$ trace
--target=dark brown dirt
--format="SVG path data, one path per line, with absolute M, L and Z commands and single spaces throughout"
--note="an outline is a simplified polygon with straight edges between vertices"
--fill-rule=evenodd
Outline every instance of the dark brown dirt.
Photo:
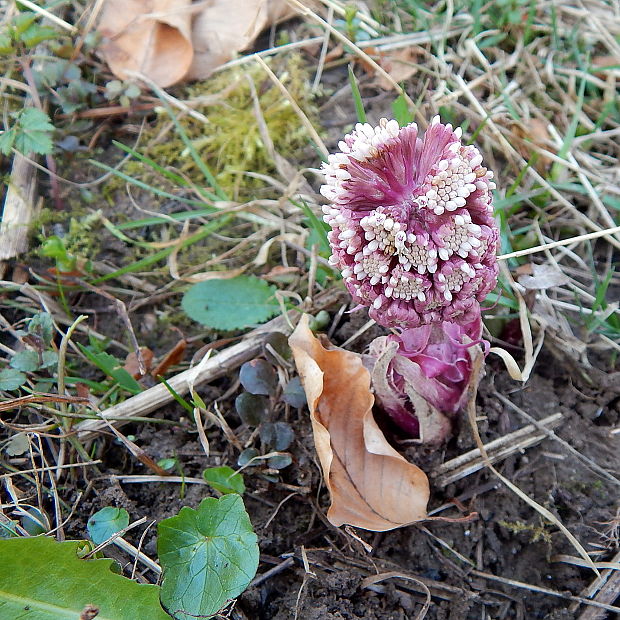
M 295 461 L 274 479 L 262 468 L 245 471 L 245 503 L 259 538 L 262 556 L 258 577 L 275 568 L 275 573 L 240 595 L 236 612 L 252 619 L 389 619 L 416 618 L 425 599 L 420 583 L 395 577 L 363 589 L 363 577 L 392 571 L 424 580 L 433 596 L 426 618 L 440 620 L 491 618 L 578 618 L 571 601 L 508 584 L 509 579 L 565 594 L 579 594 L 595 577 L 590 571 L 558 561 L 559 554 L 577 556 L 567 539 L 488 472 L 480 471 L 443 489 L 433 488 L 430 510 L 451 501 L 455 506 L 440 514 L 452 518 L 477 515 L 461 522 L 434 521 L 383 534 L 359 531 L 355 533 L 373 548 L 369 553 L 355 538 L 325 521 L 328 497 L 320 479 L 306 409 L 287 412 L 279 405 L 279 419 L 287 419 L 296 431 L 291 453 Z M 498 359 L 490 356 L 478 396 L 481 438 L 487 442 L 528 424 L 526 420 L 498 400 L 496 390 L 537 420 L 559 411 L 564 417 L 556 433 L 584 455 L 617 476 L 618 435 L 609 434 L 618 417 L 617 391 L 572 383 L 560 362 L 543 353 L 529 382 L 524 386 L 510 380 Z M 617 487 L 578 461 L 559 444 L 549 438 L 538 445 L 508 458 L 499 465 L 499 470 L 535 500 L 558 516 L 589 551 L 607 548 L 606 560 L 619 542 L 605 537 L 617 509 Z M 111 441 L 102 450 L 104 479 L 95 482 L 96 492 L 80 505 L 81 526 L 74 526 L 70 534 L 78 536 L 91 513 L 106 505 L 125 506 L 133 518 L 144 516 L 158 521 L 174 514 L 184 505 L 195 506 L 210 492 L 208 487 L 188 483 L 183 497 L 179 484 L 110 484 L 107 474 L 149 473 L 147 469 Z M 178 428 L 151 424 L 124 427 L 154 460 L 177 455 L 185 475 L 199 477 L 205 467 L 226 464 L 236 467 L 236 452 L 214 427 L 208 431 L 212 454 L 207 459 L 194 432 L 189 432 L 182 408 L 174 406 L 156 412 L 155 417 L 180 420 Z M 436 466 L 476 446 L 465 418 L 453 439 L 439 449 L 407 448 L 407 456 L 431 474 Z M 218 406 L 242 443 L 251 432 L 240 423 L 232 404 L 236 392 Z M 348 316 L 334 339 L 344 340 L 366 320 L 364 311 Z M 232 387 L 237 377 L 230 377 L 201 391 L 212 402 Z M 156 556 L 154 527 L 144 540 L 146 553 Z M 504 583 L 481 576 L 480 572 L 500 577 Z M 309 573 L 303 568 L 306 555 Z

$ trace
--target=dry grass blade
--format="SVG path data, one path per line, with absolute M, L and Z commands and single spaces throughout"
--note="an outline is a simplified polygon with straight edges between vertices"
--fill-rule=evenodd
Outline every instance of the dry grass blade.
M 540 421 L 540 427 L 531 424 L 488 443 L 484 446 L 490 463 L 496 463 L 511 455 L 538 444 L 548 436 L 539 429 L 549 429 L 557 426 L 562 418 L 562 414 L 558 413 L 549 416 Z M 479 449 L 474 449 L 442 464 L 431 474 L 435 485 L 440 487 L 444 487 L 485 467 L 486 463 Z
M 431 603 L 431 592 L 425 583 L 416 577 L 396 571 L 389 571 L 391 572 L 382 573 L 365 577 L 360 584 L 362 588 L 367 588 L 372 585 L 379 583 L 388 579 L 399 578 L 415 582 L 417 584 L 421 587 L 426 596 L 426 600 L 420 612 L 416 615 L 415 620 L 423 620 L 427 613 Z

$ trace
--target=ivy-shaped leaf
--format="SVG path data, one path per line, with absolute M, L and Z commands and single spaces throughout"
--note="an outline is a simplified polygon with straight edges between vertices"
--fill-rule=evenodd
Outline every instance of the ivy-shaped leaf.
M 190 318 L 210 328 L 222 330 L 233 330 L 247 327 L 264 322 L 276 314 L 280 310 L 275 295 L 276 289 L 255 276 L 239 276 L 231 279 L 211 280 L 197 283 L 188 289 L 182 300 L 182 308 Z
M 56 620 L 72 618 L 78 619 L 88 605 L 98 609 L 97 620 L 134 620 L 141 618 L 152 620 L 171 620 L 159 605 L 158 596 L 159 587 L 152 585 L 141 585 L 111 571 L 114 561 L 107 559 L 79 560 L 77 553 L 84 544 L 80 541 L 57 542 L 46 537 L 0 539 L 0 618 L 27 620 Z
M 227 602 L 245 590 L 257 571 L 259 556 L 257 539 L 240 495 L 230 494 L 217 499 L 205 498 L 196 510 L 186 507 L 182 508 L 178 515 L 164 520 L 158 524 L 158 554 L 163 571 L 163 580 L 161 588 L 161 603 L 176 620 L 191 620 L 210 617 L 218 612 Z

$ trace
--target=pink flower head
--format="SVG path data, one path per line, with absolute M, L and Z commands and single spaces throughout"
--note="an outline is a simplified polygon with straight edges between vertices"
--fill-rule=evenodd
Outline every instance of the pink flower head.
M 481 338 L 482 324 L 479 317 L 468 324 L 446 323 L 429 325 L 403 330 L 400 334 L 377 338 L 371 343 L 370 354 L 365 362 L 371 367 L 372 380 L 378 404 L 407 435 L 418 438 L 425 443 L 437 443 L 443 440 L 451 430 L 452 420 L 465 401 L 473 369 L 472 353 L 482 353 L 478 344 Z
M 386 327 L 412 327 L 445 321 L 468 324 L 480 313 L 479 303 L 495 287 L 498 270 L 496 254 L 499 235 L 492 213 L 493 174 L 482 166 L 482 158 L 476 147 L 462 144 L 460 128 L 443 125 L 436 116 L 422 138 L 415 123 L 402 128 L 393 120 L 381 119 L 379 126 L 360 124 L 339 143 L 340 152 L 330 155 L 322 169 L 326 180 L 320 191 L 332 204 L 323 207 L 325 220 L 332 228 L 328 235 L 333 254 L 329 261 L 341 270 L 346 286 L 356 302 L 370 307 L 370 316 Z

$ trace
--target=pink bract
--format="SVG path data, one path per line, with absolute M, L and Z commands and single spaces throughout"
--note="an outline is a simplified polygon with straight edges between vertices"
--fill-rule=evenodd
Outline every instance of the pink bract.
M 366 363 L 371 369 L 374 390 L 379 405 L 406 434 L 427 443 L 439 443 L 451 432 L 452 420 L 466 400 L 474 365 L 472 353 L 482 355 L 479 345 L 482 331 L 482 324 L 479 318 L 467 324 L 443 323 L 402 330 L 399 334 L 376 338 L 371 344 Z
M 421 138 L 415 124 L 400 128 L 395 120 L 381 119 L 379 126 L 360 124 L 339 143 L 340 152 L 330 155 L 322 170 L 326 178 L 320 192 L 333 203 L 324 207 L 324 220 L 333 228 L 328 235 L 333 254 L 329 261 L 341 270 L 347 288 L 356 302 L 370 307 L 369 315 L 383 326 L 408 328 L 446 321 L 463 324 L 469 323 L 480 314 L 479 302 L 495 287 L 498 270 L 496 255 L 499 235 L 492 211 L 493 174 L 482 166 L 482 158 L 476 147 L 461 143 L 461 130 L 440 123 L 437 116 Z

